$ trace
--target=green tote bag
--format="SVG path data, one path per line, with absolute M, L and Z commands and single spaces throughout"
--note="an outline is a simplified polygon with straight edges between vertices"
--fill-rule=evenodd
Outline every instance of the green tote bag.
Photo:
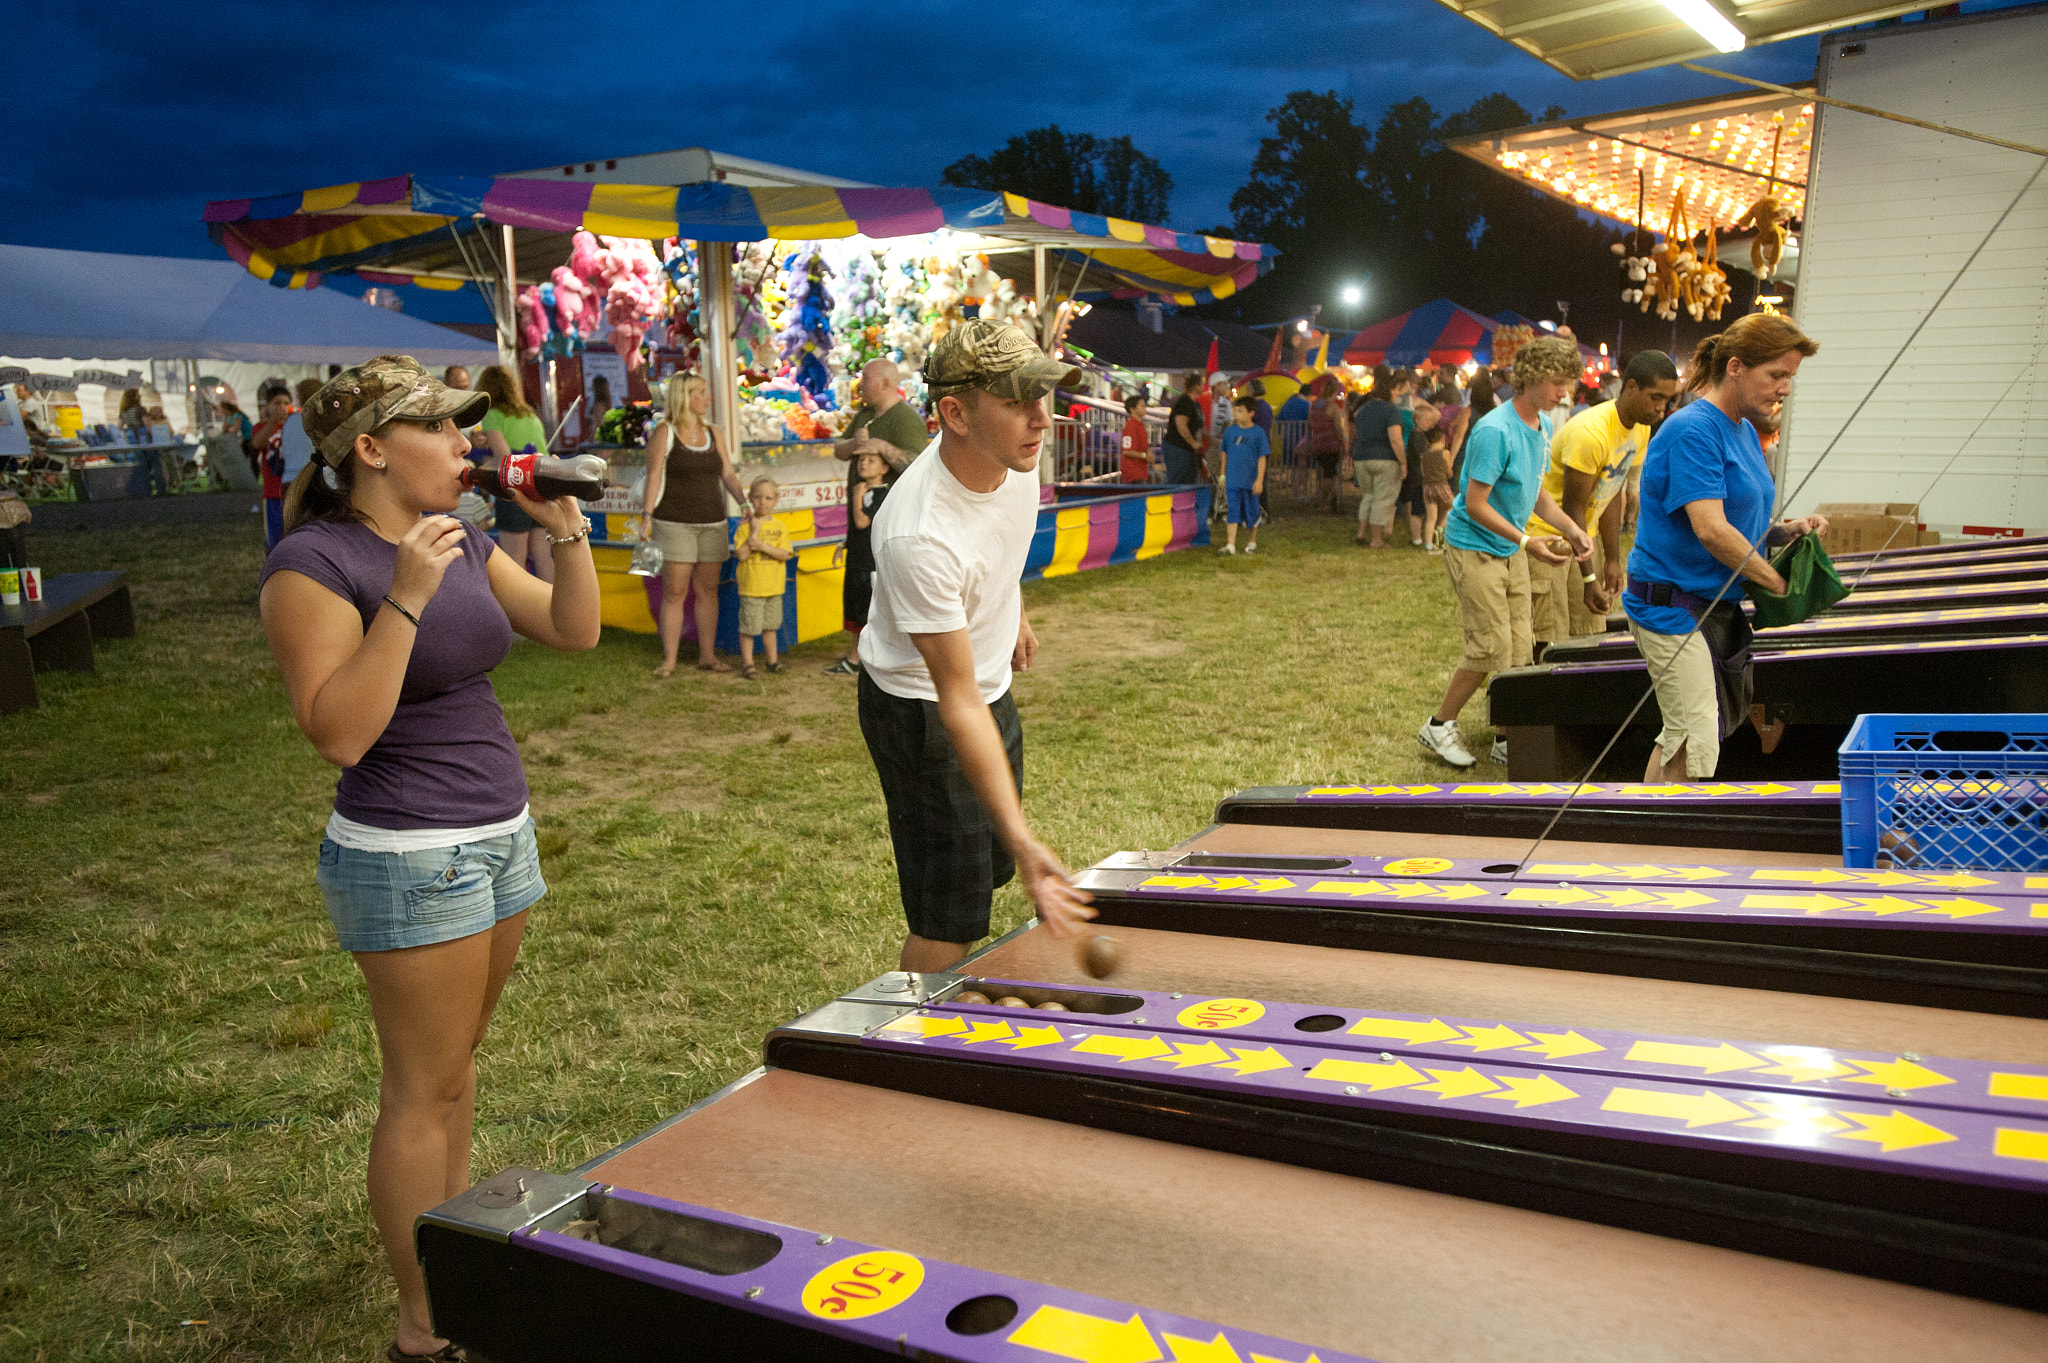
M 1849 588 L 1843 583 L 1817 535 L 1805 534 L 1777 551 L 1771 558 L 1773 568 L 1785 579 L 1788 588 L 1784 595 L 1770 595 L 1753 582 L 1745 583 L 1747 594 L 1754 605 L 1753 626 L 1759 629 L 1796 625 L 1824 612 L 1849 594 Z

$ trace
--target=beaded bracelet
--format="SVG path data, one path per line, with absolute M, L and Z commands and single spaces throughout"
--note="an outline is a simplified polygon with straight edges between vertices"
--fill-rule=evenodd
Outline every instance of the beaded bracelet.
M 552 546 L 564 545 L 577 542 L 586 539 L 592 530 L 592 521 L 586 516 L 581 519 L 581 524 L 579 530 L 571 535 L 560 537 L 549 534 L 545 535 L 546 542 Z

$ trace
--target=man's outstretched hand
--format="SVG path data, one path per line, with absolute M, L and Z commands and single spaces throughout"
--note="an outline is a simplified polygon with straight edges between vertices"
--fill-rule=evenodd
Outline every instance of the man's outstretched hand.
M 1091 905 L 1093 896 L 1072 886 L 1068 870 L 1047 847 L 1033 840 L 1015 858 L 1018 876 L 1039 917 L 1053 937 L 1065 939 L 1077 936 L 1085 923 L 1098 915 Z

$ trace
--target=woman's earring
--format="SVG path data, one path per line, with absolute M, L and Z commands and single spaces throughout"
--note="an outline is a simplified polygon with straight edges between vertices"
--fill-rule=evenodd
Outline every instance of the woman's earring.
M 387 466 L 382 462 L 376 462 L 371 466 L 380 471 Z

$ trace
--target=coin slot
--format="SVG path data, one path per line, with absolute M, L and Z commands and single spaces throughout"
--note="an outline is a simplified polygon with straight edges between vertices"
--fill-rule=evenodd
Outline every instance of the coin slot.
M 1294 1024 L 1296 1030 L 1314 1033 L 1334 1031 L 1344 1026 L 1346 1020 L 1342 1016 L 1331 1014 L 1319 1014 L 1302 1018 Z
M 1016 1317 L 1019 1308 L 1017 1302 L 1010 1298 L 993 1294 L 972 1298 L 956 1305 L 946 1316 L 945 1323 L 948 1329 L 957 1334 L 973 1336 L 985 1335 L 1005 1327 Z
M 1498 863 L 1484 866 L 1481 869 L 1482 873 L 1492 875 L 1510 874 L 1519 869 L 1516 863 Z

